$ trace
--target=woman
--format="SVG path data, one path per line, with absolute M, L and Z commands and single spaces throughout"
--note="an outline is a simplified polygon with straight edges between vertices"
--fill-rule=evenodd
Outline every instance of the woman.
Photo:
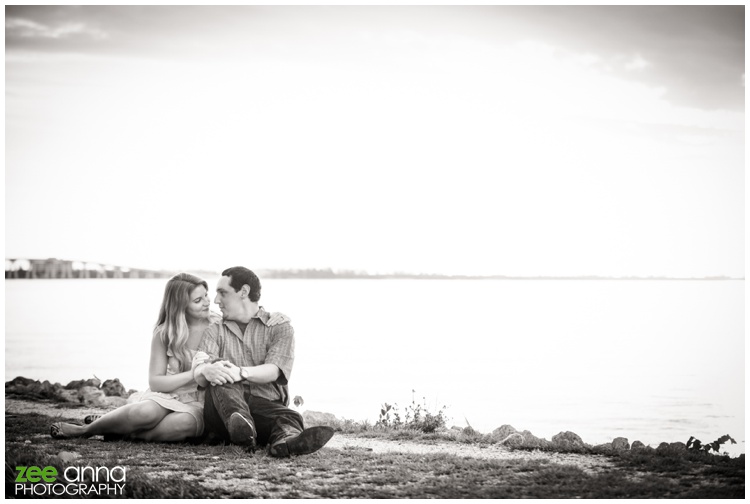
M 67 423 L 56 423 L 51 426 L 52 438 L 65 438 L 88 437 L 95 435 L 112 435 L 150 441 L 178 441 L 201 435 L 204 427 L 203 416 L 204 391 L 198 389 L 191 370 L 191 365 L 205 329 L 211 324 L 221 320 L 221 316 L 209 311 L 208 285 L 204 280 L 186 273 L 181 273 L 168 280 L 152 340 L 149 373 L 149 389 L 130 397 L 129 403 L 100 417 L 92 416 L 87 417 L 83 426 Z M 275 313 L 269 321 L 269 326 L 289 321 L 284 314 Z

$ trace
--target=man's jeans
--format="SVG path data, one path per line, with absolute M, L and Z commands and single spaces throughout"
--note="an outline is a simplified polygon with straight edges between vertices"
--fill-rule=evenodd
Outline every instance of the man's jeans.
M 299 434 L 304 428 L 301 415 L 278 402 L 251 395 L 248 388 L 239 383 L 216 386 L 209 385 L 205 398 L 204 418 L 207 432 L 215 434 L 225 441 L 229 442 L 229 435 L 226 425 L 231 415 L 237 411 L 254 424 L 257 435 L 257 444 L 262 445 L 267 444 L 271 445 L 288 437 Z

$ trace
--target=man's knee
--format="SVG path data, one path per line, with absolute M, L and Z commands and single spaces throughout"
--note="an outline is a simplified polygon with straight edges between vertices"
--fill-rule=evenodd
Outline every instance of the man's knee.
M 304 426 L 304 421 L 302 415 L 298 412 L 294 410 L 289 409 L 287 414 L 288 414 L 290 418 L 299 422 L 300 426 Z
M 231 396 L 235 396 L 238 394 L 243 395 L 243 387 L 240 382 L 236 382 L 236 383 L 220 385 L 209 385 L 209 393 L 214 397 L 221 397 L 229 395 Z

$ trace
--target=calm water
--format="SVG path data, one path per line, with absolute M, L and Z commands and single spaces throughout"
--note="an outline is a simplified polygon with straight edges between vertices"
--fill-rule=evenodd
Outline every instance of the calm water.
M 452 425 L 465 426 L 467 422 L 484 433 L 506 423 L 548 438 L 562 430 L 573 430 L 590 443 L 608 442 L 617 435 L 655 445 L 662 441 L 686 441 L 691 434 L 706 442 L 730 433 L 744 452 L 744 281 L 491 281 L 335 280 L 264 280 L 262 303 L 270 311 L 280 310 L 292 317 L 298 349 L 289 392 L 305 398 L 305 408 L 331 412 L 347 418 L 376 420 L 383 401 L 406 406 L 414 399 L 435 409 L 445 405 Z M 6 280 L 6 381 L 18 375 L 64 383 L 85 377 L 120 378 L 127 388 L 146 389 L 151 332 L 166 280 Z M 209 279 L 212 290 L 217 279 Z

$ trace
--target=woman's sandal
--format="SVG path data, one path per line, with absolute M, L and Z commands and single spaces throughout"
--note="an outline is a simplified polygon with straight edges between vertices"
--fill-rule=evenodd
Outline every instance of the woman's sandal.
M 102 417 L 103 415 L 96 414 L 92 414 L 85 417 L 84 418 L 84 424 L 90 424 L 95 421 Z
M 90 437 L 88 436 L 75 436 L 68 434 L 64 432 L 64 425 L 70 425 L 80 427 L 76 425 L 62 422 L 58 422 L 51 425 L 50 430 L 50 434 L 53 439 L 71 439 L 85 437 Z

